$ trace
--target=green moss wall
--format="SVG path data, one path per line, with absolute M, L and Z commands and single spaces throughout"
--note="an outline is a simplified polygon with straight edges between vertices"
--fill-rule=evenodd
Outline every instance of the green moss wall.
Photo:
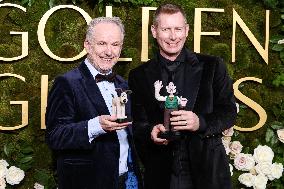
M 9 62 L 0 61 L 0 73 L 12 73 L 20 75 L 26 78 L 26 83 L 14 78 L 0 78 L 0 126 L 12 126 L 20 123 L 21 117 L 20 105 L 10 106 L 9 102 L 13 100 L 29 101 L 29 125 L 22 129 L 8 132 L 0 130 L 0 159 L 5 159 L 12 165 L 18 166 L 25 170 L 26 176 L 20 185 L 12 187 L 22 189 L 33 188 L 34 182 L 39 182 L 49 188 L 54 188 L 53 166 L 51 153 L 44 142 L 45 131 L 40 129 L 40 91 L 41 75 L 49 75 L 49 88 L 55 77 L 77 66 L 82 60 L 69 63 L 55 61 L 45 54 L 39 44 L 37 36 L 37 27 L 42 16 L 50 9 L 48 0 L 30 1 L 31 5 L 23 4 L 27 9 L 26 13 L 18 9 L 0 7 L 0 57 L 18 56 L 21 52 L 21 38 L 17 36 L 10 36 L 9 31 L 27 31 L 29 35 L 29 55 L 19 61 Z M 256 77 L 262 79 L 262 84 L 254 82 L 244 82 L 240 88 L 241 92 L 262 106 L 266 111 L 268 119 L 264 127 L 254 132 L 242 132 L 235 136 L 250 151 L 259 144 L 266 144 L 265 138 L 267 129 L 274 121 L 284 122 L 284 113 L 280 106 L 284 99 L 284 91 L 283 86 L 276 87 L 272 82 L 280 73 L 284 73 L 283 64 L 279 57 L 279 53 L 272 50 L 272 44 L 270 44 L 268 66 L 263 60 L 241 29 L 237 26 L 236 39 L 236 62 L 231 64 L 231 43 L 233 16 L 233 8 L 235 9 L 261 44 L 264 47 L 265 25 L 265 9 L 271 8 L 261 0 L 172 0 L 171 2 L 181 5 L 186 11 L 191 30 L 186 45 L 193 50 L 193 24 L 195 8 L 223 8 L 225 13 L 202 13 L 202 31 L 221 31 L 221 36 L 201 36 L 201 52 L 220 56 L 225 60 L 230 74 L 234 81 L 244 77 Z M 46 25 L 45 36 L 49 47 L 53 53 L 61 57 L 73 57 L 82 51 L 86 25 L 85 21 L 77 11 L 69 9 L 58 11 L 51 16 Z M 122 57 L 133 58 L 132 62 L 118 64 L 115 69 L 126 79 L 130 70 L 141 64 L 140 58 L 142 35 L 142 6 L 156 6 L 166 1 L 158 0 L 156 1 L 146 1 L 136 5 L 129 3 L 113 3 L 113 16 L 119 16 L 123 21 L 126 28 L 126 35 Z M 238 116 L 237 125 L 243 127 L 252 127 L 258 123 L 259 117 L 253 110 L 241 102 L 241 108 Z M 270 13 L 270 37 L 282 34 L 279 4 Z M 80 0 L 76 5 L 83 9 L 92 17 L 105 16 L 104 8 L 101 13 L 96 2 Z M 157 48 L 150 36 L 149 52 L 151 58 Z M 59 1 L 52 1 L 55 5 L 64 4 L 72 4 L 72 1 Z M 5 0 L 0 3 L 12 3 L 22 5 L 19 0 Z M 233 176 L 235 188 L 241 188 L 237 181 L 238 173 Z M 267 188 L 275 188 L 270 184 Z M 284 162 L 280 157 L 279 161 Z M 280 182 L 284 183 L 283 178 Z

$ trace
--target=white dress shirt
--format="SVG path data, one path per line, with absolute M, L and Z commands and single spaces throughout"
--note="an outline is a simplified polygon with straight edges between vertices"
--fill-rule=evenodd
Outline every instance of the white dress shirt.
M 128 152 L 129 146 L 127 138 L 127 133 L 125 129 L 121 129 L 116 131 L 118 138 L 120 146 L 119 168 L 119 175 L 121 175 L 126 172 L 128 171 L 127 162 Z M 101 93 L 108 108 L 109 112 L 112 112 L 112 95 L 117 96 L 115 89 L 114 83 L 113 83 L 106 81 L 102 81 L 97 83 L 99 89 Z M 99 123 L 99 118 L 98 116 L 88 121 L 88 130 L 89 142 L 91 143 L 94 138 L 98 137 L 98 136 L 106 133 L 102 128 L 100 124 Z M 89 59 L 85 59 L 85 63 L 95 80 L 95 76 L 100 73 L 94 68 L 94 66 L 87 60 Z M 111 73 L 110 71 L 108 74 Z

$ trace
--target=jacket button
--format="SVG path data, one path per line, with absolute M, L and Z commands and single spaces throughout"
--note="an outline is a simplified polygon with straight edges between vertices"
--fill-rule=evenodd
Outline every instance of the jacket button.
M 205 137 L 209 138 L 209 134 L 208 136 Z

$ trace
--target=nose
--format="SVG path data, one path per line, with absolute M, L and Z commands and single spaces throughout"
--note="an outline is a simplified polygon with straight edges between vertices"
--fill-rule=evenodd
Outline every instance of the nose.
M 177 36 L 174 30 L 171 30 L 170 34 L 170 38 L 172 41 L 176 40 Z
M 112 50 L 111 45 L 107 45 L 105 50 L 105 54 L 108 56 L 111 56 L 112 52 Z

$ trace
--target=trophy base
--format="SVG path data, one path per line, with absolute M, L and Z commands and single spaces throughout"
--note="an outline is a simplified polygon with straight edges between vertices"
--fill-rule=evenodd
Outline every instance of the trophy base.
M 160 138 L 170 140 L 177 140 L 181 139 L 182 134 L 181 133 L 180 131 L 164 131 L 166 132 L 161 132 L 158 134 L 158 138 Z
M 122 119 L 117 119 L 116 121 L 117 123 L 121 123 L 132 122 L 132 118 L 131 117 L 127 117 Z

